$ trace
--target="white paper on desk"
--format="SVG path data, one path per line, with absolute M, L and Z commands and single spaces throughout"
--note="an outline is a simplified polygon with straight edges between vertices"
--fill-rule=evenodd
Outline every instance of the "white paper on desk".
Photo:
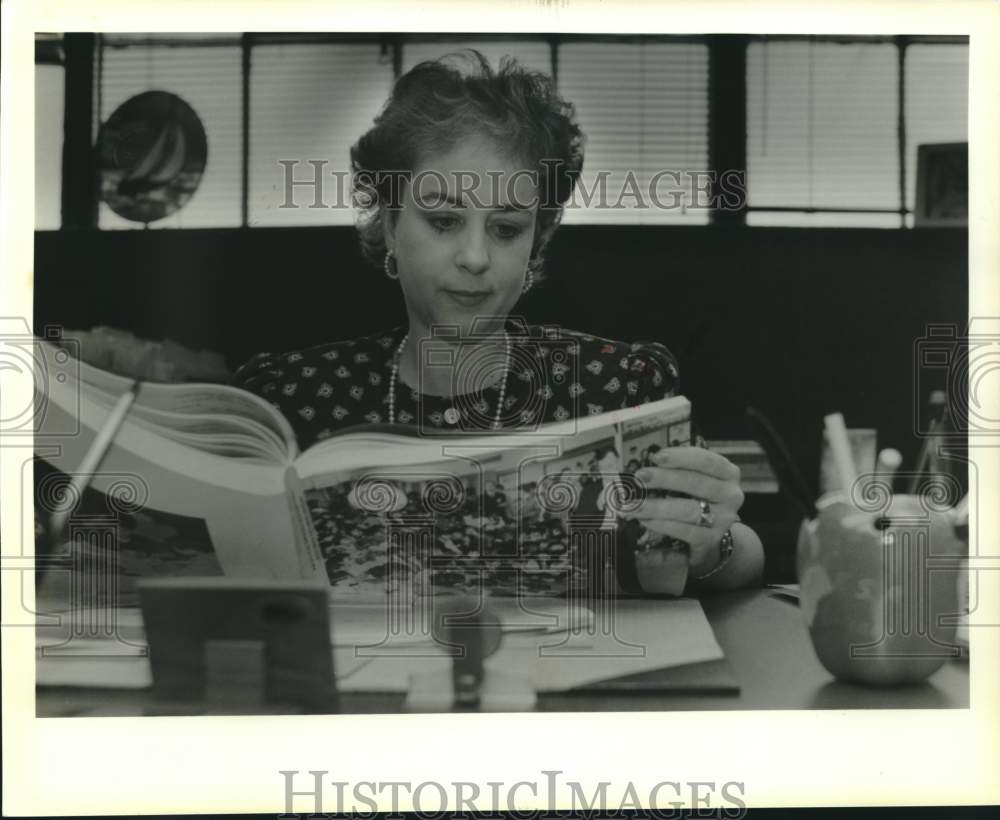
M 421 605 L 404 613 L 391 613 L 386 601 L 370 601 L 361 603 L 335 603 L 330 610 L 332 643 L 337 647 L 356 647 L 367 656 L 366 647 L 391 647 L 405 654 L 424 654 L 420 647 L 435 644 L 430 628 L 430 615 L 420 618 Z M 554 633 L 567 630 L 570 624 L 590 624 L 594 616 L 588 609 L 572 604 L 568 600 L 549 597 L 490 597 L 486 603 L 499 619 L 503 633 L 533 632 Z M 424 609 L 429 609 L 432 601 L 428 600 Z
M 80 610 L 78 623 L 107 623 L 124 641 L 119 641 L 112 637 L 67 639 L 70 626 L 69 620 L 56 626 L 36 628 L 36 686 L 130 689 L 146 689 L 153 685 L 152 671 L 147 653 L 141 612 L 139 608 L 123 607 L 113 612 L 113 622 L 107 620 L 105 610 Z M 333 648 L 334 668 L 337 677 L 350 676 L 371 660 L 357 655 L 353 645 Z
M 89 641 L 90 647 L 78 646 L 74 654 L 60 655 L 36 655 L 36 686 L 129 689 L 144 689 L 153 686 L 152 672 L 148 657 L 139 654 L 125 655 L 112 655 L 113 648 L 106 641 Z M 370 659 L 357 657 L 352 647 L 334 649 L 334 670 L 338 679 L 352 675 L 369 663 Z
M 77 614 L 80 623 L 107 623 L 128 645 L 109 637 L 68 640 L 69 620 L 57 626 L 37 628 L 36 685 L 140 689 L 152 686 L 152 673 L 146 653 L 141 609 L 123 606 L 112 613 L 101 610 L 84 610 Z M 352 678 L 376 658 L 366 647 L 391 648 L 421 662 L 429 652 L 435 653 L 434 643 L 428 632 L 421 630 L 388 633 L 386 603 L 337 603 L 331 607 L 331 638 L 334 648 L 334 670 L 338 681 Z M 567 623 L 590 623 L 591 615 L 587 610 L 571 606 L 566 600 L 540 597 L 517 600 L 513 598 L 491 598 L 488 605 L 499 615 L 504 633 L 531 631 L 548 634 L 567 629 Z
M 140 655 L 99 655 L 101 647 L 94 647 L 95 654 L 89 655 L 41 656 L 36 658 L 36 686 L 67 686 L 93 688 L 142 689 L 152 686 L 152 674 L 148 658 Z
M 152 678 L 139 609 L 122 608 L 117 610 L 92 609 L 80 611 L 74 615 L 76 626 L 89 625 L 106 636 L 100 637 L 80 637 L 73 633 L 70 613 L 62 613 L 62 622 L 57 625 L 36 627 L 36 686 L 70 686 L 92 688 L 141 689 L 152 686 Z
M 720 659 L 724 657 L 699 602 L 693 599 L 653 600 L 619 600 L 608 622 L 614 624 L 612 629 L 601 628 L 599 613 L 593 628 L 570 634 L 526 632 L 507 634 L 499 651 L 486 661 L 487 668 L 528 678 L 539 692 L 562 691 L 600 681 L 651 670 Z M 447 672 L 451 660 L 435 646 L 428 645 L 423 656 L 377 657 L 339 684 L 342 691 L 408 691 L 411 675 Z

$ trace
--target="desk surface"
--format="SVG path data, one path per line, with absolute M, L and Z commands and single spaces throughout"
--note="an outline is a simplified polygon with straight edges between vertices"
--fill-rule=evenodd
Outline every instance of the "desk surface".
M 703 595 L 703 608 L 741 688 L 739 695 L 627 693 L 539 695 L 538 711 L 592 711 L 913 708 L 968 708 L 969 699 L 968 663 L 950 660 L 923 684 L 889 689 L 874 689 L 835 681 L 816 660 L 797 606 L 761 590 Z M 105 690 L 42 686 L 37 690 L 36 711 L 38 717 L 143 715 L 148 710 L 158 711 L 157 703 L 149 690 Z M 403 696 L 383 693 L 344 693 L 339 696 L 341 713 L 389 713 L 402 711 Z

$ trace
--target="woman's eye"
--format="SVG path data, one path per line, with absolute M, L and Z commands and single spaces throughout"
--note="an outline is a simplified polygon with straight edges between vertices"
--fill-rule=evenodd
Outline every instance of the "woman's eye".
M 457 226 L 460 220 L 457 217 L 449 215 L 433 215 L 427 218 L 431 226 L 438 232 L 445 232 Z
M 519 225 L 513 224 L 502 223 L 495 226 L 495 230 L 498 236 L 502 239 L 509 240 L 517 238 L 523 233 L 524 229 Z

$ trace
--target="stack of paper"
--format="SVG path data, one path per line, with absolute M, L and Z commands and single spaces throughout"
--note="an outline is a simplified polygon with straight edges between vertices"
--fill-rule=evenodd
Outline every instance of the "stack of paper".
M 501 648 L 485 662 L 488 668 L 527 678 L 539 692 L 559 691 L 646 671 L 720 659 L 724 657 L 698 601 L 691 599 L 601 601 L 595 612 L 574 606 L 561 599 L 509 599 L 491 599 L 490 606 L 499 615 L 504 633 Z M 403 625 L 388 623 L 386 607 L 369 603 L 331 606 L 331 631 L 338 688 L 342 691 L 407 692 L 413 675 L 447 671 L 451 662 L 447 653 L 420 624 Z M 67 639 L 66 629 L 54 627 L 38 628 L 36 680 L 38 686 L 73 686 L 103 688 L 147 688 L 152 680 L 139 609 L 123 609 L 116 611 L 117 638 Z

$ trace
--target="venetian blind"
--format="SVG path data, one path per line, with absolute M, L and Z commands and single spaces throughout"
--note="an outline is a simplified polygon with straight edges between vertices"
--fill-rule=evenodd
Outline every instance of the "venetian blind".
M 150 228 L 236 227 L 241 224 L 242 161 L 240 148 L 242 141 L 241 51 L 237 34 L 232 44 L 170 46 L 153 43 L 112 46 L 107 39 L 102 52 L 101 91 L 98 115 L 102 123 L 126 100 L 145 91 L 158 90 L 176 94 L 191 106 L 203 124 L 207 136 L 208 154 L 205 172 L 198 189 L 190 201 L 175 214 L 150 224 Z M 142 224 L 120 218 L 102 201 L 99 210 L 99 228 L 144 228 Z
M 968 141 L 968 46 L 960 44 L 913 44 L 906 47 L 904 69 L 906 74 L 905 95 L 905 108 L 907 139 L 906 166 L 906 182 L 907 208 L 912 211 L 915 206 L 917 159 L 917 148 L 920 144 L 962 142 Z M 912 214 L 907 217 L 908 224 L 912 224 Z
M 708 223 L 709 215 L 703 195 L 694 194 L 698 173 L 708 169 L 708 47 L 699 43 L 619 43 L 563 43 L 558 51 L 559 91 L 576 106 L 579 122 L 587 138 L 583 176 L 564 218 L 567 224 L 629 223 L 634 224 L 683 223 Z
M 448 54 L 470 48 L 479 50 L 495 70 L 503 56 L 512 56 L 525 67 L 552 75 L 551 50 L 547 43 L 539 40 L 531 41 L 482 41 L 470 40 L 456 41 L 448 40 L 444 41 L 404 43 L 402 47 L 402 72 L 406 72 L 422 61 L 436 59 Z
M 845 43 L 806 41 L 756 41 L 749 44 L 747 56 L 747 185 L 750 208 L 900 209 L 897 126 L 898 108 L 898 51 L 892 43 Z M 900 227 L 899 214 L 760 212 L 750 211 L 747 224 L 874 226 Z
M 35 76 L 35 159 L 34 163 L 35 173 L 35 230 L 58 230 L 61 226 L 62 157 L 64 137 L 65 71 L 62 65 L 39 65 L 34 66 Z
M 353 224 L 350 193 L 350 148 L 369 127 L 390 93 L 393 80 L 391 50 L 385 50 L 377 43 L 341 44 L 258 45 L 252 51 L 250 83 L 250 169 L 249 222 L 250 226 Z M 313 185 L 319 167 L 321 188 Z M 292 179 L 310 184 L 289 186 Z M 279 160 L 294 161 L 294 166 L 282 165 Z

